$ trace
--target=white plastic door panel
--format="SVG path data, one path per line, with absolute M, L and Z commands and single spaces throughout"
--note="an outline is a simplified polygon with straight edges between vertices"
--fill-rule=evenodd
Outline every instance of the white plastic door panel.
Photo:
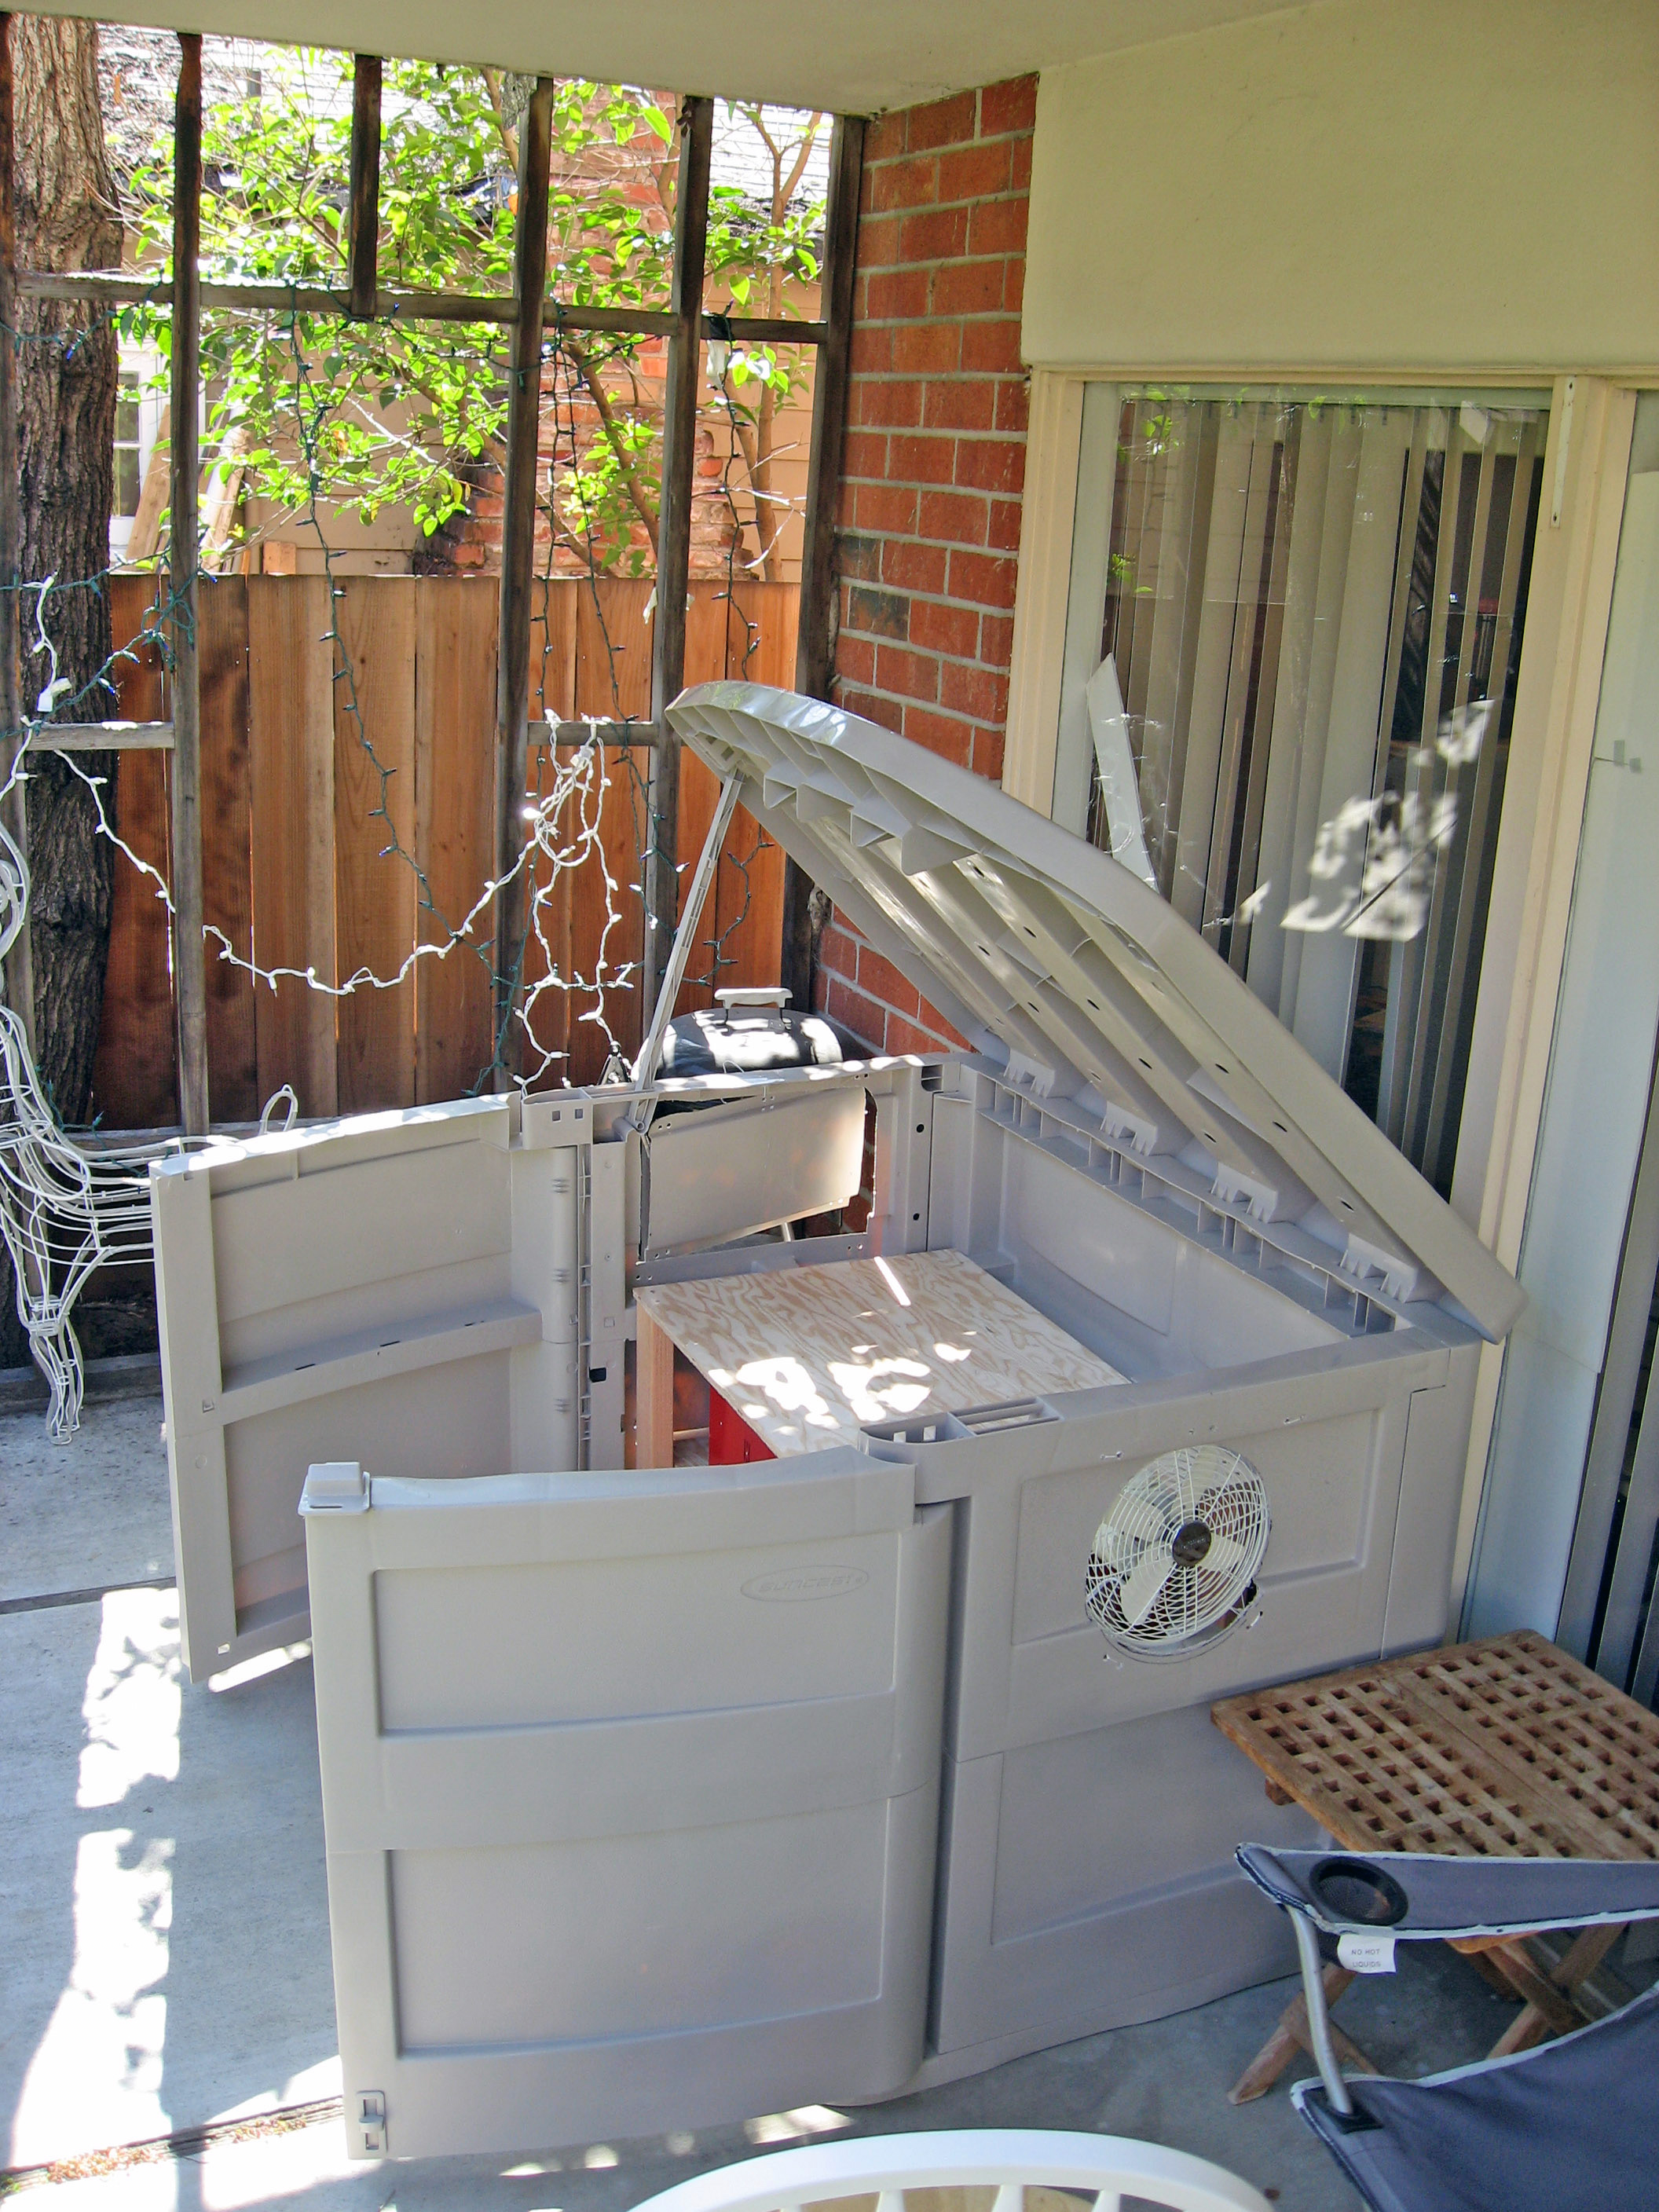
M 915 1510 L 912 1469 L 843 1450 L 750 1468 L 441 1482 L 359 1479 L 356 1469 L 313 1474 L 305 1504 L 338 2022 L 350 2143 L 357 2155 L 505 2151 L 721 2122 L 827 2099 L 868 2100 L 902 2087 L 922 2060 L 933 1881 L 949 1561 L 949 1508 Z
M 506 1473 L 516 1464 L 575 1464 L 578 1160 L 588 1155 L 546 1128 L 529 1145 L 513 1142 L 513 1103 L 504 1098 L 462 1102 L 222 1146 L 158 1164 L 152 1179 L 164 1392 L 185 1657 L 194 1680 L 307 1632 L 304 1542 L 296 1510 L 308 1464 L 349 1455 L 387 1474 L 437 1477 Z

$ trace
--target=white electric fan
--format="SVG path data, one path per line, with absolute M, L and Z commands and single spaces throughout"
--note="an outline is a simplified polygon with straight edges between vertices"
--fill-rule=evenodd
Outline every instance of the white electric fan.
M 1086 1572 L 1086 1609 L 1113 1647 L 1144 1659 L 1189 1657 L 1235 1626 L 1255 1598 L 1255 1582 L 1272 1530 L 1262 1479 L 1237 1450 L 1208 1443 L 1165 1451 L 1133 1476 L 1096 1532 Z

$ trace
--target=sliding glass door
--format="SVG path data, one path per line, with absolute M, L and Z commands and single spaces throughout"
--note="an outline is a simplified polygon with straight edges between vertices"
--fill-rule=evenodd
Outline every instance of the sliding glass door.
M 1450 1188 L 1504 776 L 1547 418 L 1533 395 L 1322 396 L 1134 389 L 1095 384 L 1085 398 L 1054 811 L 1157 885 L 1443 1193 Z

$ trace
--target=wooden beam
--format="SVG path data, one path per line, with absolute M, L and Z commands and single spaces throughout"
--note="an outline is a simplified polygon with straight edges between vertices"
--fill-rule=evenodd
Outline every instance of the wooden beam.
M 702 365 L 702 308 L 707 240 L 714 102 L 692 95 L 682 100 L 678 122 L 680 146 L 677 179 L 671 305 L 676 325 L 668 340 L 653 655 L 652 718 L 665 732 L 665 709 L 683 687 L 692 499 L 695 482 L 696 422 Z M 642 980 L 642 1020 L 649 1025 L 670 957 L 678 915 L 678 830 L 680 751 L 665 738 L 653 748 L 647 809 L 648 845 L 644 866 L 645 935 Z
M 865 127 L 862 118 L 837 117 L 832 131 L 821 306 L 827 335 L 816 362 L 796 652 L 795 689 L 810 696 L 829 700 L 833 671 L 833 616 L 837 584 L 835 555 L 849 381 L 854 280 Z M 811 1012 L 814 984 L 810 877 L 786 855 L 782 896 L 781 976 L 799 1011 Z
M 200 711 L 197 616 L 199 363 L 198 269 L 202 114 L 200 34 L 179 33 L 180 64 L 176 92 L 173 164 L 173 275 L 171 344 L 170 448 L 171 454 L 169 586 L 172 605 L 172 884 L 174 911 L 174 972 L 181 1118 L 188 1135 L 206 1134 L 209 1117 L 199 754 Z
M 35 733 L 30 750 L 35 751 L 173 750 L 175 728 L 171 721 L 144 722 L 112 720 L 100 723 L 46 725 Z
M 504 494 L 497 690 L 496 873 L 504 878 L 521 855 L 526 787 L 530 637 L 541 390 L 542 318 L 546 273 L 553 78 L 538 77 L 520 127 L 519 189 L 514 251 L 514 295 L 519 306 L 510 369 Z M 528 888 L 521 875 L 497 900 L 495 1028 L 498 1085 L 504 1085 L 520 1065 L 519 1042 L 510 1020 L 529 908 Z
M 354 319 L 368 319 L 374 317 L 378 294 L 378 257 L 382 63 L 377 55 L 356 57 L 350 151 L 349 234 L 349 312 Z
M 22 735 L 19 653 L 21 534 L 15 271 L 16 252 L 14 141 L 14 94 L 9 15 L 0 13 L 0 782 L 9 779 Z M 32 1055 L 35 1048 L 35 1015 L 29 926 L 27 916 L 5 959 L 6 1000 L 23 1024 Z M 27 864 L 27 836 L 24 786 L 21 781 L 8 794 L 4 808 L 4 826 Z
M 550 743 L 556 748 L 579 747 L 596 740 L 607 748 L 648 748 L 662 741 L 665 733 L 655 722 L 574 720 L 559 720 L 549 715 L 533 741 L 544 748 Z M 678 742 L 672 731 L 665 732 L 669 742 Z
M 515 301 L 507 295 L 471 295 L 438 289 L 379 289 L 371 313 L 380 319 L 491 324 L 510 327 L 519 320 Z M 354 313 L 350 291 L 270 281 L 228 283 L 209 280 L 198 287 L 204 307 L 349 316 Z M 27 272 L 18 274 L 18 290 L 25 297 L 89 302 L 109 307 L 144 302 L 158 296 L 155 282 L 100 272 Z M 678 325 L 671 311 L 595 307 L 546 299 L 542 316 L 545 326 L 621 335 L 670 337 Z M 822 320 L 732 315 L 717 333 L 713 315 L 699 319 L 702 337 L 726 336 L 741 343 L 798 343 L 817 347 L 827 342 L 828 327 Z

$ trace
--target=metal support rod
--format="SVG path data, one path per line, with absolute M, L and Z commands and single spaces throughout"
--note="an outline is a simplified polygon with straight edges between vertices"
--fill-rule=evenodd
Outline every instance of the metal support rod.
M 444 289 L 380 289 L 371 312 L 377 319 L 492 324 L 510 327 L 519 320 L 516 302 L 507 295 L 470 295 Z M 209 280 L 200 284 L 200 303 L 207 308 L 348 315 L 354 312 L 349 291 L 270 281 L 228 283 Z M 89 302 L 108 307 L 146 301 L 157 296 L 153 281 L 100 272 L 26 272 L 17 275 L 18 290 L 25 297 Z M 669 311 L 596 307 L 546 299 L 543 309 L 543 324 L 574 331 L 646 337 L 672 335 L 678 320 Z M 721 318 L 718 331 L 713 315 L 700 317 L 702 337 L 726 336 L 738 343 L 822 345 L 828 336 L 823 321 L 738 315 Z
M 1332 2041 L 1316 1930 L 1303 1913 L 1293 1909 L 1289 1913 L 1297 1942 L 1314 2056 L 1324 2086 L 1334 2110 L 1344 2117 L 1352 2114 L 1352 2102 L 1339 2066 Z
M 9 15 L 0 14 L 0 781 L 9 778 L 22 739 L 19 653 L 21 561 L 21 513 L 15 274 L 16 248 L 14 143 L 14 94 Z M 23 1024 L 32 1056 L 36 1046 L 33 969 L 27 912 L 4 961 L 7 1001 Z M 20 780 L 5 801 L 4 824 L 27 865 L 27 836 L 24 785 Z
M 648 1084 L 654 1078 L 678 991 L 684 981 L 701 915 L 714 883 L 723 845 L 740 796 L 741 774 L 735 771 L 725 779 L 686 897 L 684 915 L 662 981 L 662 987 L 647 1037 L 633 1066 L 632 1079 L 637 1084 Z M 648 1125 L 650 1115 L 647 1109 L 640 1123 L 641 1129 Z
M 816 362 L 796 652 L 795 689 L 810 696 L 829 700 L 833 672 L 836 580 L 835 555 L 848 402 L 865 125 L 862 118 L 837 116 L 832 131 L 821 305 L 827 335 Z M 811 1012 L 814 984 L 810 878 L 792 857 L 786 856 L 782 891 L 781 976 L 799 1011 Z
M 545 287 L 554 79 L 538 76 L 520 128 L 519 188 L 514 250 L 514 294 L 520 307 L 510 365 L 504 492 L 498 665 L 496 873 L 504 879 L 518 863 L 522 846 L 526 787 L 530 635 L 541 390 L 542 307 Z M 497 912 L 495 1024 L 498 1054 L 497 1083 L 504 1085 L 520 1063 L 511 1018 L 528 912 L 528 888 L 520 873 L 501 896 Z
M 665 710 L 683 687 L 696 420 L 702 363 L 701 311 L 705 270 L 714 102 L 700 95 L 683 100 L 678 120 L 680 145 L 677 183 L 671 305 L 676 325 L 668 340 L 653 655 L 652 718 L 665 730 Z M 647 1023 L 653 1018 L 672 944 L 678 912 L 678 832 L 680 749 L 665 738 L 653 748 L 647 799 L 642 1012 Z
M 350 149 L 349 243 L 349 313 L 358 320 L 374 318 L 377 300 L 382 64 L 379 56 L 356 56 Z
M 173 743 L 171 769 L 174 976 L 181 1120 L 188 1136 L 206 1134 L 209 1119 L 199 757 L 200 708 L 198 643 L 199 330 L 198 268 L 202 118 L 200 34 L 179 33 L 180 63 L 175 100 L 173 168 L 173 275 L 171 344 L 170 488 L 171 698 Z

